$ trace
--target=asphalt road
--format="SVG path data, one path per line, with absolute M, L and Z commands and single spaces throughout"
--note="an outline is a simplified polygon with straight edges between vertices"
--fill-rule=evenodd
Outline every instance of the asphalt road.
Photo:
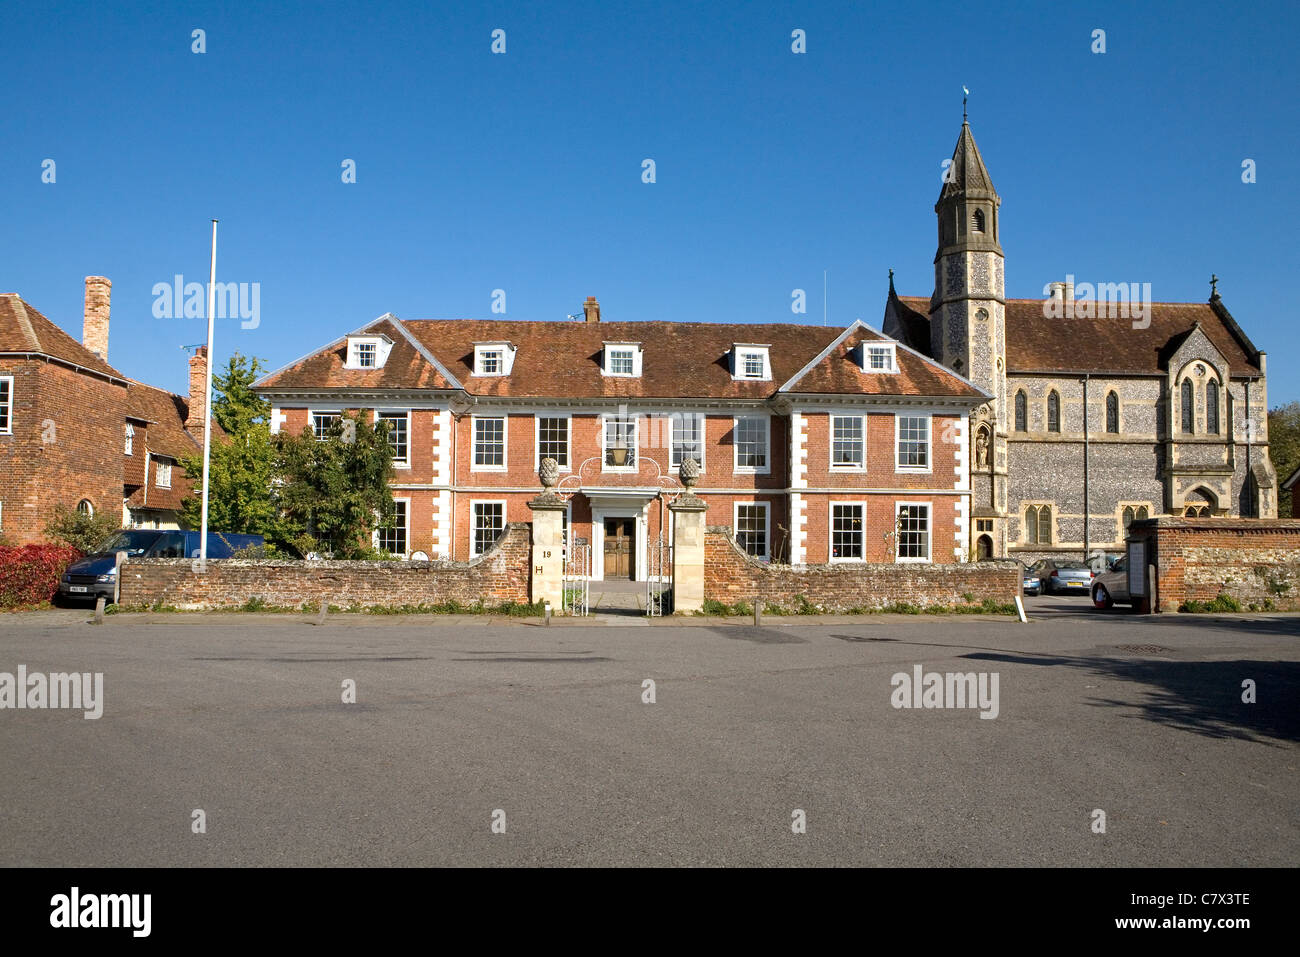
M 1254 615 L 1231 618 L 1093 613 L 1083 599 L 1029 599 L 1033 620 L 875 616 L 811 623 L 802 619 L 630 627 L 334 616 L 319 628 L 308 618 L 253 615 L 122 615 L 96 628 L 77 610 L 0 616 L 0 672 L 103 672 L 105 713 L 96 721 L 69 710 L 0 710 L 0 864 L 9 865 L 1140 865 L 1297 865 L 1300 848 L 1297 738 L 1300 734 L 1300 617 Z M 891 676 L 927 671 L 998 673 L 998 716 L 983 720 L 975 709 L 895 709 Z M 1256 682 L 1258 703 L 1240 700 L 1245 679 Z M 191 833 L 194 809 L 206 814 L 206 834 Z M 356 681 L 356 704 L 341 701 L 344 680 Z M 1094 808 L 1106 812 L 1106 833 L 1093 833 Z M 642 703 L 644 679 L 655 681 L 656 703 Z M 794 810 L 805 811 L 806 833 L 791 832 Z M 505 833 L 492 832 L 496 810 L 504 811 Z

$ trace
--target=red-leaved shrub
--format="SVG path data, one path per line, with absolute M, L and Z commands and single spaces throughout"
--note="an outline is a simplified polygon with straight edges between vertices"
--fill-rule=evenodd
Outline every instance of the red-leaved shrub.
M 82 553 L 77 549 L 67 545 L 31 544 L 23 546 L 0 546 L 0 607 L 11 607 L 49 602 L 54 595 L 61 577 L 70 563 L 81 557 Z

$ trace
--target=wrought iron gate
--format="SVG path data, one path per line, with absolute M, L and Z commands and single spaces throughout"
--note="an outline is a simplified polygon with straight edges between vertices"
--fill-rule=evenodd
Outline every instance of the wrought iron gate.
M 587 616 L 589 612 L 589 593 L 591 570 L 591 547 L 585 539 L 577 539 L 575 543 L 567 547 L 565 551 L 562 580 L 563 610 L 567 615 Z
M 661 540 L 647 544 L 648 562 L 646 581 L 646 599 L 645 614 L 650 617 L 658 617 L 672 613 L 672 545 Z

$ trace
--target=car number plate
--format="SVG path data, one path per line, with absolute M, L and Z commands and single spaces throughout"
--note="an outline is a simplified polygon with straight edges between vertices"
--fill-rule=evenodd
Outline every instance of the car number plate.
M 88 586 L 71 585 L 69 587 L 69 591 L 74 592 L 79 592 L 83 593 L 88 591 Z

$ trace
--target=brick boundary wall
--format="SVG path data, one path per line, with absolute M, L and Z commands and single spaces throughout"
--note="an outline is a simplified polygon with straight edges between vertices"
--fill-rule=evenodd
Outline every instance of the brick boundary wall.
M 150 559 L 126 561 L 121 569 L 120 603 L 124 607 L 160 604 L 190 611 L 237 607 L 256 597 L 269 606 L 317 608 L 322 600 L 339 607 L 438 604 L 453 600 L 466 605 L 482 602 L 489 605 L 529 602 L 531 542 L 531 527 L 524 523 L 510 523 L 504 535 L 488 552 L 468 562 L 436 561 L 314 561 L 267 559 L 215 559 L 208 562 L 206 575 L 195 574 L 191 559 Z
M 1147 562 L 1156 565 L 1156 596 L 1159 612 L 1176 612 L 1185 601 L 1209 602 L 1223 592 L 1237 599 L 1242 605 L 1284 611 L 1300 611 L 1300 519 L 1199 518 L 1161 517 L 1134 522 L 1129 529 L 1129 541 L 1144 540 L 1147 544 Z
M 967 594 L 978 604 L 988 598 L 1000 604 L 1013 602 L 1023 586 L 1023 570 L 1019 564 L 1008 560 L 974 563 L 940 564 L 918 563 L 859 563 L 791 565 L 768 565 L 745 554 L 736 543 L 728 527 L 708 527 L 705 538 L 705 597 L 728 604 L 751 603 L 761 594 L 764 604 L 796 609 L 800 597 L 828 612 L 840 612 L 855 608 L 878 609 L 896 603 L 907 603 L 924 607 L 935 605 L 956 606 L 967 604 Z

